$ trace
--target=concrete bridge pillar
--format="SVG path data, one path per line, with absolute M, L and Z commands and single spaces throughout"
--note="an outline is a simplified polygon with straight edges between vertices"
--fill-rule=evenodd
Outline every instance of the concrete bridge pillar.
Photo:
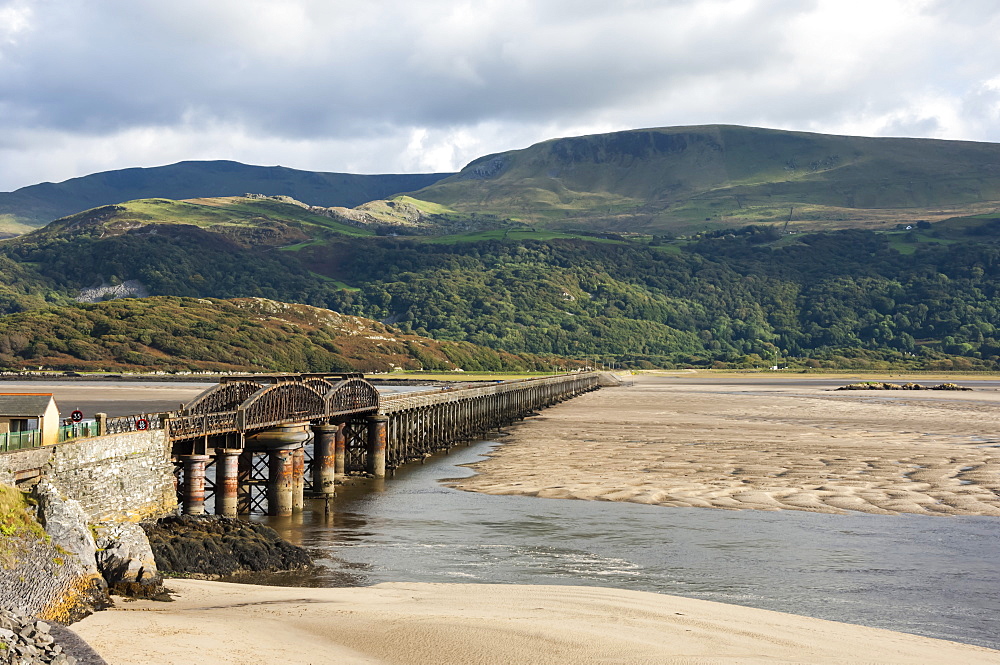
M 254 434 L 247 438 L 247 446 L 252 450 L 265 451 L 269 454 L 267 489 L 267 514 L 274 516 L 291 516 L 296 504 L 296 476 L 295 451 L 301 451 L 303 443 L 311 437 L 307 430 L 308 424 L 300 424 L 277 427 Z M 302 481 L 301 477 L 304 465 L 304 459 L 298 468 L 299 496 L 301 496 Z M 302 499 L 298 499 L 301 510 Z
M 184 469 L 184 482 L 183 513 L 190 515 L 201 515 L 205 513 L 205 466 L 210 457 L 206 455 L 186 455 L 182 457 Z
M 319 425 L 312 428 L 314 435 L 313 474 L 313 488 L 317 494 L 328 495 L 335 493 L 335 482 L 338 475 L 337 469 L 336 440 L 342 426 L 334 425 Z M 343 456 L 341 455 L 341 467 L 343 464 Z
M 386 469 L 386 446 L 388 417 L 380 414 L 367 418 L 367 472 L 378 478 L 384 478 Z
M 239 457 L 241 453 L 240 449 L 217 448 L 215 456 L 216 460 L 216 486 L 215 499 L 216 505 L 215 510 L 216 514 L 234 518 L 238 513 L 239 471 Z

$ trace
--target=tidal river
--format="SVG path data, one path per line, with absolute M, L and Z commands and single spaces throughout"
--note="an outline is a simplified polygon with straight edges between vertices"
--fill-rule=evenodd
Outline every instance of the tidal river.
M 292 541 L 311 550 L 322 566 L 313 578 L 296 580 L 306 585 L 351 586 L 396 581 L 590 585 L 659 592 L 768 609 L 1000 648 L 1000 519 L 985 517 L 886 516 L 863 514 L 832 515 L 787 511 L 729 511 L 698 508 L 673 508 L 625 503 L 485 495 L 446 488 L 441 481 L 471 473 L 460 465 L 475 461 L 496 442 L 480 442 L 401 470 L 385 482 L 358 481 L 339 490 L 334 515 L 308 511 L 296 518 L 261 518 Z

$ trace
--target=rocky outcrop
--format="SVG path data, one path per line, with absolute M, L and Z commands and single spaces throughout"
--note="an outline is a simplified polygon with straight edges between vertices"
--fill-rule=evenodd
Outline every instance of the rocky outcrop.
M 166 593 L 162 585 L 163 580 L 157 569 L 155 558 L 144 530 L 138 524 L 132 523 L 110 525 L 98 528 L 96 561 L 98 569 L 106 582 L 110 593 L 126 596 L 148 598 L 164 598 Z
M 126 280 L 119 284 L 115 285 L 102 284 L 101 286 L 89 288 L 81 289 L 80 293 L 76 299 L 78 302 L 91 303 L 122 298 L 144 298 L 150 295 L 148 290 L 139 280 Z
M 22 500 L 20 508 L 7 508 L 21 511 L 23 524 L 29 525 L 0 539 L 0 608 L 50 621 L 68 623 L 79 619 L 110 603 L 104 582 L 98 573 L 94 557 L 94 544 L 87 525 L 85 516 L 81 517 L 78 505 L 62 500 L 55 488 L 42 482 L 37 489 L 37 522 Z M 38 523 L 47 525 L 51 533 L 43 532 Z M 8 497 L 11 492 L 19 494 L 16 489 L 7 488 Z
M 35 493 L 38 503 L 39 520 L 54 545 L 76 556 L 88 574 L 99 575 L 95 558 L 97 546 L 89 527 L 87 515 L 77 501 L 64 499 L 55 486 L 47 482 L 42 482 L 36 486 Z
M 143 524 L 161 573 L 208 579 L 254 572 L 274 572 L 309 569 L 314 564 L 306 551 L 285 541 L 272 529 L 264 525 L 218 516 L 185 516 L 164 517 L 156 522 Z

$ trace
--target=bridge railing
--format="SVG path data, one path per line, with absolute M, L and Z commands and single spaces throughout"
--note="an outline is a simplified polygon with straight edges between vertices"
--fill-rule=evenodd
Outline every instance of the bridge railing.
M 117 434 L 158 429 L 163 429 L 163 414 L 140 414 L 115 417 L 107 417 L 99 420 L 99 435 Z
M 500 382 L 491 385 L 466 388 L 441 388 L 413 393 L 382 395 L 380 411 L 387 414 L 396 411 L 432 405 L 452 399 L 471 398 L 515 392 L 530 386 L 560 385 L 573 381 L 597 381 L 598 373 L 583 373 L 531 378 Z

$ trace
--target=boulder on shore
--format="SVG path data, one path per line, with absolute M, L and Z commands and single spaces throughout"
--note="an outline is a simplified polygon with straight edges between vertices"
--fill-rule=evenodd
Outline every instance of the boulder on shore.
M 149 598 L 162 598 L 166 594 L 162 584 L 163 578 L 158 572 L 153 552 L 142 527 L 136 523 L 111 524 L 98 528 L 97 551 L 96 558 L 97 566 L 108 585 L 109 592 L 123 596 Z

